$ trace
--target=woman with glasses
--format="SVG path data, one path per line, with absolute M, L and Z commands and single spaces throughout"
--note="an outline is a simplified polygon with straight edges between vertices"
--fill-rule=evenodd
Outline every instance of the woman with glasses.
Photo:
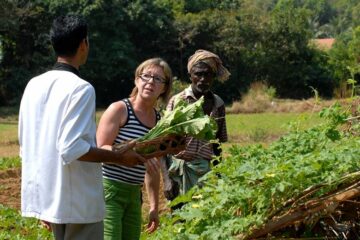
M 99 147 L 106 149 L 112 149 L 112 145 L 126 141 L 138 138 L 146 134 L 149 130 L 155 126 L 160 117 L 159 113 L 154 109 L 159 101 L 166 103 L 170 93 L 172 82 L 172 73 L 168 64 L 160 58 L 152 58 L 141 63 L 137 68 L 135 72 L 135 86 L 128 98 L 112 103 L 104 113 L 100 120 L 97 132 L 97 143 Z M 132 167 L 125 167 L 113 164 L 103 164 L 103 178 L 106 206 L 106 216 L 104 222 L 104 239 L 139 239 L 141 231 L 141 190 L 143 183 L 145 183 L 150 204 L 149 218 L 149 222 L 147 226 L 147 231 L 152 232 L 156 230 L 159 224 L 158 209 L 159 195 L 160 167 L 157 159 L 149 159 L 145 164 Z

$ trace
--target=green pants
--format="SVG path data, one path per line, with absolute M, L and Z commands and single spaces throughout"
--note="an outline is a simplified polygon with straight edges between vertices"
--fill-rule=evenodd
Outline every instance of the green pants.
M 141 228 L 141 185 L 133 185 L 107 179 L 103 179 L 106 207 L 106 216 L 104 220 L 104 240 L 135 240 L 140 238 Z

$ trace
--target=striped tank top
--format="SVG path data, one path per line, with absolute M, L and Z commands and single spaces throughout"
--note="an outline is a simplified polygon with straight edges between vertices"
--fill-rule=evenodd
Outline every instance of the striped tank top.
M 103 163 L 102 169 L 104 178 L 116 181 L 124 182 L 130 184 L 141 185 L 144 183 L 144 179 L 146 170 L 145 166 L 142 164 L 136 165 L 132 167 L 127 167 L 119 165 L 113 164 L 107 164 Z M 127 110 L 128 115 L 127 120 L 124 126 L 119 128 L 119 132 L 115 140 L 114 139 L 114 144 L 121 143 L 125 141 L 135 139 L 141 137 L 147 133 L 151 128 L 148 127 L 141 123 L 135 114 L 132 106 L 128 98 L 121 100 L 126 104 Z M 156 121 L 160 120 L 160 114 L 155 110 L 156 116 Z

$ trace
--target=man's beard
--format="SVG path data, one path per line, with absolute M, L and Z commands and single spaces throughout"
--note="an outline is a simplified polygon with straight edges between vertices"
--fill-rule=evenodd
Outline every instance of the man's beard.
M 210 88 L 210 85 L 208 84 L 199 84 L 195 86 L 197 91 L 200 93 L 205 93 L 209 92 Z

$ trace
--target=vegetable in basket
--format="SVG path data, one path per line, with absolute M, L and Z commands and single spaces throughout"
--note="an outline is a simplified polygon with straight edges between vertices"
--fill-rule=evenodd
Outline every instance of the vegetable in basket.
M 181 99 L 175 102 L 175 108 L 171 111 L 165 111 L 164 116 L 158 122 L 155 127 L 150 130 L 147 134 L 137 140 L 135 151 L 143 155 L 164 155 L 164 153 L 176 153 L 184 149 L 185 145 L 184 136 L 191 136 L 200 139 L 207 140 L 211 140 L 215 139 L 217 128 L 215 120 L 204 114 L 202 107 L 204 100 L 203 96 L 199 100 L 194 103 L 190 104 Z M 115 149 L 119 147 L 114 145 Z

